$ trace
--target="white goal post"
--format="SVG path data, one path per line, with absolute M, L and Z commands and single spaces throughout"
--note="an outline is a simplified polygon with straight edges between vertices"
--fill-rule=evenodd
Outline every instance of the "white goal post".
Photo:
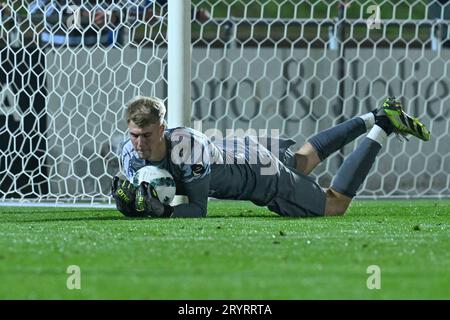
M 130 11 L 140 12 L 141 1 L 105 1 L 104 11 L 120 17 L 101 28 L 111 30 L 112 44 L 66 45 L 45 45 L 40 39 L 51 21 L 45 8 L 32 14 L 29 9 L 31 1 L 1 1 L 0 48 L 0 204 L 43 204 L 110 205 L 110 180 L 119 170 L 117 146 L 128 135 L 123 117 L 125 103 L 135 95 L 156 95 L 168 103 L 168 126 L 188 125 L 200 127 L 204 133 L 209 129 L 277 129 L 282 134 L 297 141 L 296 149 L 314 133 L 374 108 L 388 95 L 399 96 L 408 112 L 421 118 L 431 130 L 431 141 L 424 143 L 415 139 L 405 144 L 390 138 L 358 195 L 362 198 L 450 198 L 450 41 L 448 24 L 450 7 L 436 0 L 400 1 L 388 0 L 377 6 L 370 1 L 352 1 L 351 5 L 338 5 L 339 1 L 253 0 L 184 0 L 151 1 L 152 17 L 129 15 Z M 328 186 L 345 156 L 355 148 L 357 140 L 320 165 L 313 173 L 321 185 Z M 61 30 L 71 31 L 63 18 Z M 100 8 L 89 8 L 91 14 Z

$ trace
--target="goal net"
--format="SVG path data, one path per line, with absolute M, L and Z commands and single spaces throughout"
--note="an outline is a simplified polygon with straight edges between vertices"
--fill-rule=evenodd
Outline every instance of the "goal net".
M 349 5 L 341 1 L 253 0 L 192 0 L 192 41 L 191 124 L 204 132 L 214 128 L 224 132 L 228 129 L 276 129 L 282 135 L 297 140 L 296 149 L 316 132 L 377 107 L 386 96 L 399 96 L 407 111 L 419 117 L 431 129 L 432 139 L 427 144 L 414 139 L 406 143 L 390 138 L 359 193 L 359 197 L 446 198 L 450 196 L 450 106 L 449 6 L 439 1 L 351 1 Z M 171 108 L 167 93 L 167 3 L 161 1 L 93 1 L 96 5 L 79 7 L 71 2 L 50 12 L 49 6 L 33 6 L 34 1 L 4 1 L 1 8 L 0 47 L 0 202 L 109 203 L 110 180 L 119 170 L 117 147 L 127 134 L 123 115 L 125 103 L 138 94 L 160 96 Z M 328 186 L 343 160 L 355 147 L 357 140 L 320 165 L 313 173 L 321 185 Z M 108 18 L 96 28 L 85 26 L 96 21 L 99 10 Z M 62 44 L 48 43 L 62 40 L 65 32 L 70 38 L 76 35 L 82 43 L 76 45 L 76 39 Z M 146 14 L 145 6 L 151 7 L 152 14 Z

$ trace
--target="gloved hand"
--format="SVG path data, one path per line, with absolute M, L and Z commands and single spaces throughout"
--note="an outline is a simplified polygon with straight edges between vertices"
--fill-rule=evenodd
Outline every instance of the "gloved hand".
M 161 217 L 170 217 L 173 212 L 173 207 L 167 205 L 163 205 L 158 198 L 157 193 L 154 187 L 145 182 L 142 182 L 139 187 L 136 193 L 135 204 L 135 208 L 137 213 L 144 216 Z
M 123 180 L 116 176 L 114 176 L 112 181 L 111 190 L 112 197 L 115 199 L 116 205 L 117 210 L 126 216 L 138 216 L 135 210 L 135 206 L 136 190 L 132 183 L 127 180 Z

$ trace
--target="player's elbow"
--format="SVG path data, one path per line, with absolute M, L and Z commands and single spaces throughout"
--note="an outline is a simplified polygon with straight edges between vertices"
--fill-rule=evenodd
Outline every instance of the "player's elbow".
M 206 217 L 207 213 L 207 204 L 201 203 L 203 202 L 193 202 L 192 205 L 194 206 L 196 214 L 194 215 L 197 217 Z
M 199 210 L 200 217 L 206 217 L 207 215 L 207 207 L 200 207 Z
M 196 217 L 200 218 L 208 216 L 207 215 L 207 208 L 206 206 L 196 205 L 195 211 L 195 215 L 192 217 Z
M 174 207 L 174 211 L 172 215 L 170 216 L 173 218 L 198 218 L 205 217 L 207 214 L 207 207 L 193 203 L 188 203 L 190 204 L 182 204 Z

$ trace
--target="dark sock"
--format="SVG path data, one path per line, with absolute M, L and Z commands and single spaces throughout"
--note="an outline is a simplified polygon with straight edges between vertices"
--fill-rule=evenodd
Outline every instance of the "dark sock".
M 351 198 L 355 196 L 357 191 L 366 178 L 376 158 L 376 157 L 382 146 L 377 142 L 366 137 L 356 149 L 347 157 L 342 165 L 339 169 L 335 177 L 332 182 L 332 187 L 334 190 Z
M 331 128 L 321 132 L 315 135 L 308 140 L 318 153 L 319 158 L 323 161 L 330 155 L 358 137 L 362 134 L 366 133 L 367 129 L 364 120 L 359 117 L 355 117 L 344 122 Z
M 386 133 L 388 135 L 390 135 L 393 131 L 394 128 L 391 122 L 387 116 L 378 108 L 372 111 L 375 117 L 375 124 L 382 128 Z

